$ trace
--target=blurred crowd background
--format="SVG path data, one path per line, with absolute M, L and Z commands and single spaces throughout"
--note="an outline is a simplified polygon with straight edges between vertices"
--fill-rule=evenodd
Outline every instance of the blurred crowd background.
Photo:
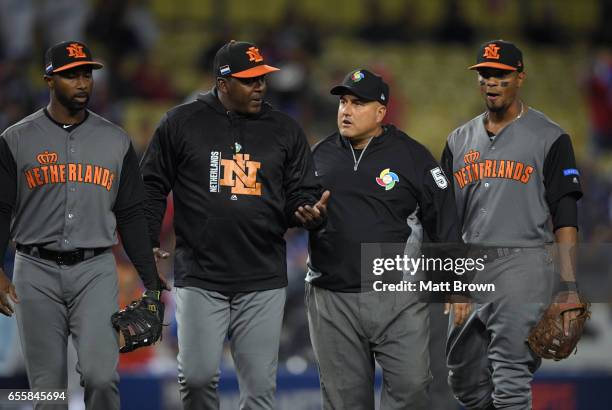
M 580 237 L 583 242 L 603 246 L 603 266 L 610 266 L 612 225 L 612 0 L 297 0 L 0 0 L 0 131 L 48 103 L 48 93 L 42 79 L 44 49 L 67 38 L 85 41 L 106 68 L 94 72 L 95 86 L 90 109 L 127 129 L 140 156 L 144 151 L 162 114 L 172 106 L 194 99 L 198 92 L 209 90 L 213 84 L 212 61 L 216 50 L 230 39 L 256 42 L 268 62 L 281 68 L 280 72 L 268 76 L 269 101 L 298 120 L 312 144 L 335 131 L 337 99 L 328 92 L 349 70 L 362 67 L 380 73 L 392 87 L 387 119 L 427 146 L 438 157 L 451 130 L 483 111 L 475 74 L 465 68 L 474 62 L 479 45 L 487 40 L 501 38 L 515 42 L 523 50 L 527 75 L 523 95 L 525 103 L 547 114 L 572 136 L 586 193 L 580 204 Z M 545 364 L 541 385 L 536 390 L 535 409 L 612 408 L 612 404 L 584 408 L 579 389 L 584 380 L 612 389 L 612 312 L 608 304 L 598 304 L 577 356 L 561 364 Z M 279 375 L 289 386 L 303 374 L 317 382 L 303 304 L 303 282 L 308 241 L 302 230 L 291 230 L 286 235 L 290 284 L 280 355 Z M 162 344 L 121 357 L 120 369 L 124 380 L 162 380 L 162 408 L 176 407 L 176 333 L 172 294 L 166 294 L 168 326 Z M 0 388 L 28 386 L 13 319 L 0 318 Z M 440 306 L 432 306 L 432 352 L 437 383 L 432 393 L 437 402 L 431 409 L 455 409 L 452 399 L 444 389 L 443 346 L 445 323 Z M 120 246 L 115 248 L 122 305 L 138 297 L 141 283 Z M 172 205 L 170 197 L 163 233 L 163 247 L 173 250 Z M 295 399 L 279 401 L 280 408 L 315 408 Z M 162 274 L 172 282 L 172 260 L 159 266 Z M 231 356 L 223 362 L 224 374 L 232 375 Z M 4 265 L 10 273 L 14 253 L 8 252 Z M 546 387 L 561 377 L 565 387 Z M 235 395 L 235 388 L 227 387 L 228 397 Z M 279 395 L 284 390 L 285 382 L 279 382 Z M 316 402 L 316 392 L 307 397 Z

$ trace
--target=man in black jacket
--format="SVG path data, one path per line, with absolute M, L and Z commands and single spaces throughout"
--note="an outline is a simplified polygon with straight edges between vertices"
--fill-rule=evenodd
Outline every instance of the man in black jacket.
M 408 290 L 389 292 L 380 291 L 382 284 L 371 286 L 372 269 L 361 271 L 363 260 L 368 258 L 367 243 L 378 243 L 384 254 L 392 244 L 406 244 L 406 256 L 419 257 L 423 228 L 433 242 L 461 243 L 452 190 L 445 176 L 432 156 L 426 148 L 392 125 L 383 125 L 390 90 L 382 78 L 366 70 L 350 71 L 342 84 L 333 88 L 330 93 L 339 96 L 338 131 L 318 144 L 313 151 L 316 171 L 325 189 L 330 189 L 334 197 L 329 206 L 326 228 L 310 232 L 310 261 L 307 279 L 306 300 L 311 339 L 318 364 L 324 409 L 374 409 L 374 391 L 375 359 L 383 369 L 381 409 L 428 409 L 427 387 L 431 379 L 429 367 L 429 312 L 426 303 L 420 302 L 416 294 Z
M 257 46 L 249 43 L 232 41 L 218 50 L 214 63 L 216 85 L 211 92 L 199 96 L 196 101 L 173 108 L 163 118 L 145 154 L 141 164 L 147 194 L 146 211 L 157 258 L 167 256 L 158 248 L 160 227 L 168 194 L 172 189 L 175 208 L 174 224 L 176 233 L 175 278 L 179 349 L 178 359 L 180 391 L 185 409 L 219 409 L 217 390 L 224 339 L 228 336 L 240 384 L 240 409 L 273 409 L 277 360 L 287 281 L 284 233 L 289 226 L 317 227 L 323 222 L 328 192 L 318 201 L 321 191 L 315 176 L 312 158 L 304 133 L 292 118 L 274 109 L 263 100 L 266 89 L 265 74 L 279 70 L 266 64 Z

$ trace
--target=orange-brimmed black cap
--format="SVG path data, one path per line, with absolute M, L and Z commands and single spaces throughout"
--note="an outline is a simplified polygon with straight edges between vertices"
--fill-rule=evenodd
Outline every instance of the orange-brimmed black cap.
M 215 77 L 226 77 L 230 76 L 240 78 L 248 78 L 257 77 L 272 72 L 281 70 L 281 69 L 265 64 L 264 59 L 258 47 L 254 44 L 246 42 L 232 40 L 220 48 L 217 52 L 214 59 L 213 68 Z
M 103 67 L 103 63 L 95 62 L 89 49 L 84 43 L 77 41 L 65 41 L 49 48 L 45 54 L 45 66 L 44 71 L 46 75 L 50 75 L 70 69 L 79 66 L 89 65 L 93 69 L 99 69 Z
M 474 69 L 485 67 L 495 68 L 505 70 L 522 72 L 524 68 L 522 52 L 513 43 L 502 40 L 495 40 L 484 43 L 481 47 L 478 53 L 476 64 L 467 68 Z

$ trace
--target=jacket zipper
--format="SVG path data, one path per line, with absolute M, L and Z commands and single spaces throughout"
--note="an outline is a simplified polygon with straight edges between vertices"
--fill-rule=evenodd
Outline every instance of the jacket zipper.
M 231 135 L 234 144 L 230 147 L 231 151 L 234 155 L 239 153 L 242 149 L 242 139 L 240 134 L 240 130 L 238 128 L 239 125 L 237 121 L 235 121 L 234 114 L 230 111 L 226 111 L 226 114 L 230 123 Z
M 357 171 L 358 169 L 359 164 L 364 154 L 370 143 L 374 137 L 370 137 L 366 145 L 362 151 L 358 159 L 356 158 L 354 150 L 352 144 L 351 145 L 349 140 L 349 146 L 350 146 L 353 157 L 354 163 L 354 171 Z

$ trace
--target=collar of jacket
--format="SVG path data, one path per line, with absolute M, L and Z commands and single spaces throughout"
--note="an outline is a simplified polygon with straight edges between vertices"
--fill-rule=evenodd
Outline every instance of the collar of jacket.
M 389 124 L 385 124 L 383 127 L 383 133 L 377 137 L 373 138 L 373 139 L 369 145 L 368 148 L 378 145 L 382 144 L 386 140 L 388 135 L 395 133 L 397 129 L 394 125 Z M 339 132 L 336 132 L 337 137 L 337 144 L 345 149 L 349 149 L 350 143 L 348 139 L 341 136 Z
M 228 115 L 234 118 L 255 119 L 260 117 L 264 115 L 273 108 L 268 102 L 264 101 L 262 108 L 259 113 L 255 114 L 243 114 L 227 110 L 220 101 L 218 97 L 218 92 L 216 87 L 214 87 L 209 91 L 204 93 L 200 93 L 197 98 L 197 100 L 202 101 L 218 113 L 222 115 Z

